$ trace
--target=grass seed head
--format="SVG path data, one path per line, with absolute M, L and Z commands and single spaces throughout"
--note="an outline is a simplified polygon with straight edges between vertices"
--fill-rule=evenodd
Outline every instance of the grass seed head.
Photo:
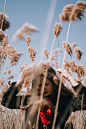
M 55 36 L 57 37 L 60 33 L 62 29 L 61 24 L 56 22 L 54 26 L 54 30 L 53 31 Z
M 83 12 L 84 14 L 86 7 L 86 2 L 80 1 L 78 1 L 75 5 L 71 14 L 70 19 L 69 17 L 70 21 L 74 21 L 73 22 L 77 20 L 82 20 L 83 15 L 84 16 Z
M 26 39 L 27 46 L 31 45 L 30 44 L 30 40 L 31 42 L 30 37 L 31 36 L 27 36 Z
M 48 49 L 44 48 L 44 54 L 47 59 L 49 57 L 49 53 Z
M 72 4 L 68 5 L 70 4 L 67 5 L 64 7 L 62 12 L 59 16 L 61 21 L 66 22 L 64 21 L 69 21 L 70 19 L 69 18 L 71 14 L 74 7 L 74 5 Z
M 10 22 L 8 20 L 7 22 L 7 18 L 8 16 L 6 14 L 2 13 L 0 13 L 0 29 L 1 27 L 2 26 L 2 30 L 5 31 L 7 28 L 8 30 L 10 26 Z M 3 25 L 2 25 L 2 21 L 3 21 Z
M 76 57 L 79 61 L 81 58 L 83 53 L 82 52 L 79 48 L 74 48 L 74 51 L 76 55 Z
M 62 43 L 63 47 L 68 54 L 70 54 L 71 57 L 72 55 L 72 50 L 70 44 L 64 41 Z
M 2 42 L 5 36 L 3 31 L 1 29 L 0 31 L 0 42 Z

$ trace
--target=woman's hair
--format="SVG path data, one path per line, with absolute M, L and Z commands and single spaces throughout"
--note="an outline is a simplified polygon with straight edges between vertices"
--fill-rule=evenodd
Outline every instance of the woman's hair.
M 31 100 L 33 103 L 33 105 L 30 111 L 31 113 L 31 115 L 35 113 L 33 112 L 36 112 L 38 108 L 40 102 L 42 103 L 41 104 L 45 106 L 45 102 L 47 101 L 42 102 L 43 101 L 40 101 L 39 102 L 38 104 L 38 99 L 39 100 L 40 100 L 40 92 L 39 91 L 37 87 L 38 86 L 37 83 L 37 79 L 40 78 L 42 82 L 43 80 L 44 74 L 42 74 L 44 73 L 40 74 L 33 80 L 32 85 L 33 89 L 32 87 L 33 90 L 31 98 Z M 57 93 L 58 89 L 60 80 L 56 73 L 56 72 L 50 65 L 48 68 L 47 77 L 52 83 L 53 88 L 54 86 L 53 99 L 52 97 L 53 100 L 51 104 L 53 107 L 53 109 L 56 103 L 57 97 L 58 91 Z M 70 93 L 69 91 L 63 84 L 62 82 L 62 86 L 61 93 L 63 95 L 67 94 L 65 95 L 71 95 L 71 91 Z M 44 96 L 44 98 L 43 99 L 48 101 L 49 98 L 47 98 L 51 96 Z M 47 105 L 49 104 L 48 102 Z
M 48 68 L 47 74 L 47 78 L 51 81 L 55 91 L 58 91 L 58 87 L 59 87 L 60 80 L 56 73 L 56 72 L 50 65 Z M 40 74 L 35 78 L 33 82 L 34 91 L 35 93 L 38 89 L 37 80 L 38 77 L 39 79 L 40 77 L 41 81 L 43 81 L 43 79 L 41 79 L 42 78 L 44 77 L 44 73 L 43 73 L 41 74 Z M 68 95 L 72 95 L 72 92 L 65 87 L 63 83 L 61 83 L 61 87 L 62 89 L 61 90 L 61 94 L 66 95 L 64 94 Z
M 54 88 L 56 91 L 58 89 L 59 83 L 60 81 L 57 75 L 56 76 L 56 71 L 50 66 L 48 67 L 47 76 L 46 77 L 51 81 Z M 32 83 L 34 89 L 34 86 L 36 91 L 36 87 L 38 90 L 37 80 L 38 78 L 42 79 L 40 80 L 43 81 L 44 73 L 39 74 L 33 81 L 33 85 Z

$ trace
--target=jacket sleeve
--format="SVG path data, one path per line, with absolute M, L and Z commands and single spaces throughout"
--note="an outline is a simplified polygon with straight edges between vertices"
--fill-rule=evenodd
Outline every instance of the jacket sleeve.
M 12 109 L 19 109 L 20 107 L 20 101 L 21 97 L 19 96 L 15 96 L 17 95 L 19 91 L 18 87 L 15 87 L 16 82 L 13 82 L 6 92 L 4 93 L 1 104 L 6 107 Z
M 73 87 L 74 91 L 79 94 L 78 95 L 76 98 L 75 96 L 75 98 L 72 105 L 73 107 L 73 111 L 82 110 L 86 110 L 86 87 L 83 86 L 81 82 L 78 83 L 80 84 L 75 87 Z M 79 91 L 80 91 L 80 92 L 79 93 Z

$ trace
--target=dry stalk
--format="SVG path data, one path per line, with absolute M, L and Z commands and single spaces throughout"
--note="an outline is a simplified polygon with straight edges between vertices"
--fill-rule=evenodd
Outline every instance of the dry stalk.
M 41 93 L 40 100 L 42 100 L 45 86 L 46 78 L 48 70 L 48 66 L 47 66 L 44 76 L 42 86 L 41 92 L 42 91 Z M 41 108 L 39 106 L 37 117 L 36 125 L 36 129 L 38 129 L 38 125 L 40 113 Z M 55 36 L 52 44 L 50 53 L 49 58 L 49 63 L 50 61 L 53 48 L 55 42 L 56 36 Z
M 55 129 L 55 124 L 56 120 L 58 113 L 57 115 L 59 103 L 61 90 L 62 80 L 62 75 L 61 73 L 59 88 L 58 90 L 57 101 L 55 109 L 54 118 L 53 122 L 52 129 Z M 66 42 L 68 42 L 69 31 L 70 29 L 71 22 L 69 22 L 69 27 L 68 28 L 67 35 Z M 63 66 L 66 54 L 66 50 L 64 53 L 63 63 L 62 66 L 62 72 L 63 74 Z
M 4 11 L 2 20 L 1 29 L 2 30 L 4 17 L 6 5 L 6 0 L 5 0 Z
M 3 76 L 4 71 L 5 72 L 7 64 L 8 58 L 7 56 L 6 60 L 4 70 L 2 74 L 2 78 Z

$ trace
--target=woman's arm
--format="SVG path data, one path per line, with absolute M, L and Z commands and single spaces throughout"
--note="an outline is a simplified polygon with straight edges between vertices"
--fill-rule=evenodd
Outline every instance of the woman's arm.
M 72 106 L 73 106 L 73 111 L 82 110 L 86 110 L 86 86 L 85 88 L 81 82 L 77 82 L 79 83 L 77 86 L 73 87 L 74 90 L 77 94 L 78 92 L 78 96 L 74 99 Z
M 17 109 L 20 108 L 21 98 L 23 97 L 17 96 L 16 96 L 18 93 L 20 89 L 21 88 L 24 81 L 24 78 L 27 76 L 31 75 L 32 71 L 33 71 L 33 67 L 31 66 L 29 66 L 23 70 L 18 81 L 19 82 L 13 82 L 7 91 L 4 93 L 1 104 L 6 107 L 9 108 L 13 109 Z M 26 106 L 27 101 L 27 99 L 26 101 L 27 97 L 25 97 L 25 101 L 24 102 Z
M 75 80 L 72 75 L 68 73 L 68 78 L 70 81 L 72 85 L 72 87 L 74 91 L 76 94 L 76 96 L 72 104 L 73 110 L 73 111 L 82 110 L 86 110 L 86 87 L 84 87 L 82 83 L 78 81 Z
M 82 110 L 86 110 L 86 87 L 84 87 L 82 83 L 78 81 L 76 81 L 72 75 L 71 74 L 71 73 L 64 69 L 63 68 L 63 72 L 62 69 L 58 69 L 57 72 L 62 72 L 64 77 L 72 84 L 72 87 L 75 93 L 72 100 L 73 100 L 72 103 L 73 111 Z
M 68 74 L 68 78 L 70 81 L 72 85 L 72 87 L 74 91 L 76 94 L 76 96 L 72 104 L 73 110 L 73 111 L 82 110 L 86 110 L 86 87 L 84 87 L 82 83 L 78 81 L 75 80 L 72 75 Z
M 17 95 L 19 91 L 21 86 L 17 87 L 16 86 L 16 82 L 13 82 L 10 86 L 9 88 L 4 94 L 2 98 L 2 100 L 1 104 L 6 107 L 12 109 L 16 109 L 20 108 L 20 101 L 21 97 L 19 96 L 15 96 Z

